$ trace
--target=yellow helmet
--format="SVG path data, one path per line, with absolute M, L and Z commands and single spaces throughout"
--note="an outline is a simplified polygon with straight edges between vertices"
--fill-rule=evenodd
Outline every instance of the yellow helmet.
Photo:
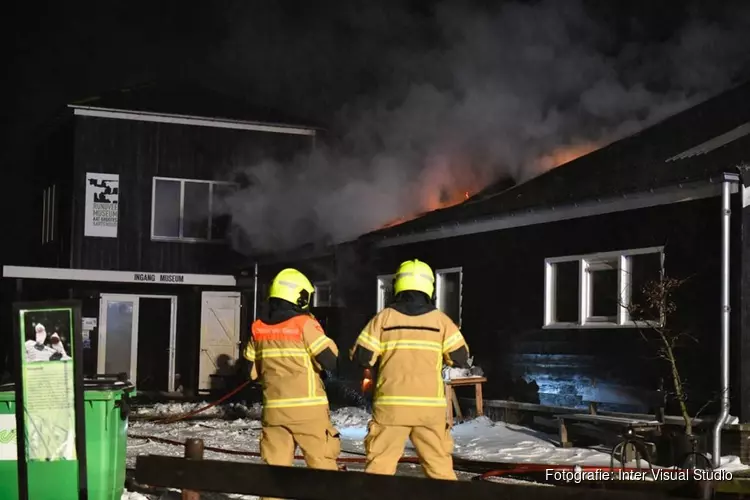
M 269 292 L 269 298 L 278 298 L 293 303 L 304 309 L 308 308 L 310 303 L 310 299 L 314 291 L 314 287 L 307 277 L 296 269 L 288 268 L 278 273 L 272 281 Z
M 399 267 L 394 282 L 394 295 L 403 291 L 410 290 L 420 291 L 426 294 L 431 298 L 433 295 L 435 278 L 432 270 L 429 265 L 421 261 L 416 259 L 403 262 Z

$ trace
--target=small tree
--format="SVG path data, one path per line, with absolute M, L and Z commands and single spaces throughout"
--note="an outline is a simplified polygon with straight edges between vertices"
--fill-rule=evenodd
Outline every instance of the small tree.
M 682 329 L 673 329 L 671 323 L 672 316 L 677 310 L 677 306 L 674 300 L 674 293 L 688 280 L 674 278 L 666 276 L 662 270 L 659 278 L 648 282 L 642 288 L 642 301 L 628 304 L 627 308 L 631 318 L 637 325 L 641 334 L 647 341 L 655 335 L 658 344 L 657 356 L 667 362 L 670 372 L 674 398 L 679 406 L 680 412 L 685 424 L 685 435 L 692 436 L 694 420 L 707 404 L 697 412 L 695 416 L 691 418 L 687 405 L 687 394 L 684 381 L 680 373 L 678 361 L 675 351 L 683 339 L 697 340 Z

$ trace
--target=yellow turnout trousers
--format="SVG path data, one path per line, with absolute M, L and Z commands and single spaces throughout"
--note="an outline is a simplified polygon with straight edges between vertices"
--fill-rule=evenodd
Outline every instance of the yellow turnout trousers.
M 454 443 L 447 423 L 415 426 L 383 425 L 371 420 L 368 426 L 368 433 L 365 439 L 365 448 L 367 456 L 366 472 L 378 474 L 393 475 L 396 471 L 398 462 L 403 454 L 407 438 L 411 439 L 416 449 L 421 465 L 426 476 L 434 479 L 457 480 L 453 467 L 452 454 Z
M 263 426 L 260 442 L 260 454 L 264 462 L 270 465 L 285 466 L 293 465 L 296 446 L 300 448 L 308 467 L 315 469 L 338 470 L 336 461 L 340 452 L 340 440 L 339 433 L 327 418 L 287 424 Z M 269 497 L 262 497 L 261 500 L 276 500 Z

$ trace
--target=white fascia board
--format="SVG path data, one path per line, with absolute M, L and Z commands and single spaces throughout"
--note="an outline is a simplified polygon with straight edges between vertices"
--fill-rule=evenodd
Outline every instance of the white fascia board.
M 132 111 L 104 108 L 70 105 L 68 106 L 74 109 L 74 115 L 127 120 L 187 125 L 255 131 L 297 135 L 316 136 L 316 129 L 296 126 L 288 126 L 280 124 L 274 124 L 226 119 L 222 118 L 202 117 L 187 115 L 170 114 L 141 111 Z
M 14 266 L 4 265 L 3 270 L 3 278 L 39 279 L 78 281 L 132 283 L 178 285 L 203 286 L 225 286 L 232 287 L 236 286 L 235 276 L 227 275 L 140 272 L 81 269 Z
M 514 214 L 453 224 L 449 226 L 441 226 L 431 230 L 416 232 L 373 241 L 376 248 L 384 248 L 453 237 L 541 224 L 646 208 L 697 200 L 719 196 L 721 189 L 721 184 L 706 181 L 687 185 L 673 186 L 659 190 L 636 193 L 607 199 Z M 737 192 L 737 186 L 733 183 L 732 192 Z

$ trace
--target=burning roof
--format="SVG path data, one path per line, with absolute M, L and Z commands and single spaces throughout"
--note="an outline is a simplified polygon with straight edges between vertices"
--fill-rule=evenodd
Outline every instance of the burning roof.
M 425 170 L 426 173 L 422 180 L 422 189 L 419 196 L 419 210 L 414 213 L 403 215 L 383 225 L 381 229 L 390 228 L 421 217 L 431 212 L 455 206 L 471 200 L 475 197 L 479 199 L 499 193 L 515 185 L 514 180 L 507 178 L 499 179 L 483 179 L 476 170 L 464 169 L 467 174 L 458 180 L 452 173 L 457 170 L 449 168 L 449 160 L 441 157 L 439 164 Z M 597 144 L 587 142 L 569 146 L 559 147 L 538 160 L 537 167 L 542 173 L 574 160 L 597 149 Z
M 477 198 L 449 209 L 432 212 L 400 226 L 376 231 L 364 237 L 382 238 L 413 232 L 428 231 L 444 225 L 455 224 L 490 217 L 515 214 L 628 194 L 697 181 L 706 181 L 711 177 L 750 161 L 750 135 L 743 133 L 745 124 L 750 123 L 750 81 L 636 133 L 597 150 L 593 144 L 584 145 L 572 150 L 562 150 L 542 160 L 553 166 L 543 174 L 515 187 Z M 560 160 L 568 160 L 564 166 L 553 168 Z

